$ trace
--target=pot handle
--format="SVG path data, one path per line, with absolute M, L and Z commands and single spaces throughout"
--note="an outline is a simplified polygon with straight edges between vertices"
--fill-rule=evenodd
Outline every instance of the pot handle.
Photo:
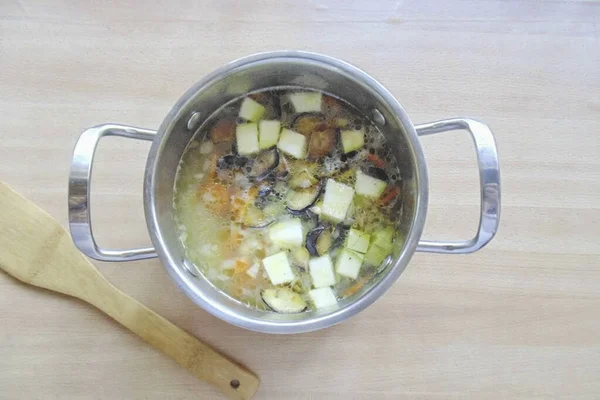
M 481 191 L 481 205 L 479 226 L 475 237 L 468 241 L 454 242 L 420 240 L 416 251 L 436 253 L 465 254 L 477 251 L 489 243 L 496 233 L 499 225 L 501 192 L 499 162 L 494 136 L 488 126 L 481 122 L 467 118 L 455 118 L 415 126 L 418 135 L 422 136 L 459 129 L 468 130 L 474 142 L 477 154 Z
M 102 124 L 89 129 L 81 134 L 74 148 L 69 178 L 68 208 L 69 224 L 72 239 L 76 246 L 87 256 L 100 261 L 132 261 L 157 257 L 154 247 L 118 250 L 111 250 L 100 248 L 95 242 L 92 231 L 90 204 L 90 186 L 93 160 L 96 148 L 101 138 L 105 136 L 115 136 L 133 139 L 152 141 L 157 131 L 118 124 Z

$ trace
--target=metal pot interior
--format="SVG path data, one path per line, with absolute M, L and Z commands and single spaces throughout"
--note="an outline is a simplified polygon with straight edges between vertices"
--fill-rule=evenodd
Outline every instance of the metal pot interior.
M 209 75 L 187 92 L 168 115 L 160 128 L 151 150 L 146 171 L 145 194 L 146 215 L 151 236 L 158 253 L 170 274 L 182 289 L 199 305 L 220 318 L 239 326 L 258 331 L 278 333 L 292 333 L 319 329 L 341 321 L 358 312 L 374 301 L 396 280 L 410 259 L 422 228 L 423 221 L 416 221 L 419 199 L 419 174 L 423 175 L 422 154 L 411 123 L 393 97 L 375 81 L 363 72 L 345 63 L 327 57 L 297 52 L 284 52 L 254 56 L 231 63 Z M 253 91 L 276 86 L 292 86 L 320 90 L 348 101 L 373 120 L 384 133 L 395 153 L 402 175 L 403 212 L 397 235 L 408 239 L 405 246 L 397 240 L 394 256 L 386 268 L 358 293 L 340 302 L 338 309 L 327 311 L 314 311 L 298 314 L 279 314 L 252 309 L 224 294 L 203 277 L 186 261 L 184 250 L 177 236 L 173 216 L 173 190 L 178 164 L 187 144 L 205 120 L 220 107 L 230 101 Z M 196 111 L 200 116 L 190 129 L 187 123 Z

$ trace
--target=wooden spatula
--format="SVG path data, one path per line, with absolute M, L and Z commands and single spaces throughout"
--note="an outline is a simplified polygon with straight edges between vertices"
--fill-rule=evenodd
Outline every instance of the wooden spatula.
M 258 388 L 260 379 L 249 370 L 235 363 L 114 287 L 98 271 L 75 247 L 66 231 L 47 213 L 0 182 L 0 268 L 23 282 L 78 298 L 98 308 L 152 345 L 172 358 L 199 378 L 216 386 L 231 399 L 250 399 Z

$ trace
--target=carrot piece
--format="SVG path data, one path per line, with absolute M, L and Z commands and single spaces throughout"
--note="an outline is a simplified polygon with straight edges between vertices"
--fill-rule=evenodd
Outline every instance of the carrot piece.
M 214 180 L 216 178 L 217 174 L 217 165 L 218 157 L 215 153 L 211 155 L 209 171 L 208 172 L 209 178 Z
M 230 211 L 229 196 L 227 189 L 224 185 L 213 183 L 205 184 L 199 186 L 197 195 L 206 207 L 207 208 L 216 214 L 222 216 L 226 215 Z
M 259 191 L 258 187 L 252 186 L 246 192 L 237 193 L 231 197 L 231 206 L 233 213 L 233 220 L 236 222 L 241 223 L 249 208 L 253 204 L 256 199 L 258 195 Z
M 234 195 L 234 196 L 231 197 L 231 206 L 233 221 L 238 223 L 241 222 L 244 214 L 244 202 L 241 198 Z
M 347 297 L 355 294 L 364 286 L 365 282 L 364 280 L 359 280 L 351 286 L 344 291 L 343 296 L 343 297 Z
M 229 239 L 229 244 L 232 248 L 236 248 L 240 245 L 243 240 L 243 236 L 241 227 L 237 224 L 232 223 L 230 226 Z
M 367 156 L 368 160 L 373 164 L 380 168 L 384 168 L 385 166 L 385 162 L 380 158 L 377 155 L 369 153 Z
M 244 272 L 251 266 L 248 263 L 242 260 L 237 260 L 234 272 L 229 282 L 229 292 L 236 298 L 241 298 L 243 294 L 243 288 L 251 288 L 251 282 L 255 279 Z
M 256 186 L 251 186 L 248 190 L 247 194 L 248 200 L 249 203 L 253 203 L 256 199 L 258 195 L 259 191 L 258 187 Z
M 234 274 L 240 274 L 246 271 L 250 266 L 251 265 L 247 262 L 243 260 L 241 260 L 237 259 L 235 265 Z
M 383 197 L 378 200 L 378 204 L 381 206 L 385 206 L 389 204 L 399 195 L 400 191 L 399 187 L 394 186 L 392 187 L 387 188 L 383 195 Z

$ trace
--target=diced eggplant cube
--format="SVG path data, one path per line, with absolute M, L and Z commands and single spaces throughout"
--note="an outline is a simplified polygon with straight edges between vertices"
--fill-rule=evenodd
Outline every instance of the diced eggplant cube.
M 359 253 L 349 249 L 343 249 L 338 256 L 336 264 L 336 272 L 341 275 L 354 279 L 357 278 L 364 259 L 363 255 Z
M 322 94 L 319 92 L 299 92 L 299 93 L 290 94 L 289 98 L 293 106 L 296 113 L 315 112 L 321 112 Z
M 294 189 L 305 189 L 309 188 L 317 183 L 318 181 L 311 173 L 306 170 L 302 170 L 302 171 L 292 176 L 289 181 L 289 186 Z
M 305 247 L 299 247 L 294 250 L 291 254 L 293 262 L 294 263 L 298 265 L 304 269 L 308 269 L 310 259 L 310 255 L 308 251 Z
M 280 121 L 276 120 L 261 120 L 259 123 L 259 145 L 260 149 L 266 149 L 276 145 L 279 139 L 279 135 L 281 130 L 281 125 Z
M 312 132 L 309 143 L 308 148 L 308 159 L 318 159 L 326 156 L 332 152 L 335 149 L 337 141 L 337 137 L 336 133 L 334 129 L 327 129 L 323 130 Z
M 365 265 L 375 266 L 379 266 L 384 260 L 391 252 L 391 249 L 382 248 L 378 245 L 372 242 L 365 256 L 364 261 Z
M 294 131 L 284 128 L 281 132 L 277 146 L 281 151 L 295 158 L 299 159 L 303 159 L 306 157 L 307 141 L 305 136 Z
M 269 231 L 269 239 L 275 244 L 283 248 L 291 249 L 302 246 L 304 236 L 302 224 L 300 218 L 291 218 L 291 219 L 278 222 L 270 226 Z
M 321 211 L 323 216 L 336 222 L 341 222 L 345 217 L 349 207 L 352 202 L 354 194 L 354 189 L 346 185 L 339 183 L 332 179 L 328 179 L 326 184 L 322 207 Z
M 321 309 L 332 306 L 338 303 L 335 295 L 333 291 L 330 287 L 324 287 L 322 288 L 314 289 L 309 291 L 309 295 L 314 305 L 317 309 Z
M 272 284 L 277 285 L 290 282 L 294 280 L 295 276 L 288 259 L 287 252 L 283 251 L 265 258 L 262 261 L 268 276 Z
M 305 189 L 292 189 L 287 193 L 286 198 L 286 205 L 290 211 L 295 212 L 300 212 L 305 210 L 312 206 L 316 201 L 319 197 L 321 192 L 321 185 L 316 185 Z
M 311 259 L 309 262 L 309 270 L 312 280 L 314 288 L 319 288 L 331 286 L 335 284 L 336 280 L 333 268 L 333 264 L 331 259 L 328 254 L 321 257 Z
M 250 123 L 246 124 L 237 126 L 236 130 L 237 150 L 240 155 L 249 155 L 254 154 L 259 152 L 258 132 L 258 128 L 256 123 Z
M 239 116 L 240 117 L 246 120 L 254 122 L 258 121 L 263 115 L 265 112 L 265 107 L 251 98 L 247 96 L 243 101 L 240 107 Z
M 356 193 L 363 196 L 371 198 L 378 199 L 385 190 L 387 186 L 387 183 L 381 180 L 372 177 L 363 173 L 362 171 L 358 170 L 357 173 L 355 187 Z
M 366 253 L 369 247 L 370 240 L 370 236 L 368 233 L 352 228 L 348 233 L 346 240 L 345 247 L 347 248 L 363 254 Z
M 365 134 L 363 130 L 345 130 L 341 132 L 341 137 L 342 145 L 344 153 L 349 153 L 363 148 L 365 139 Z
M 304 299 L 297 293 L 288 288 L 269 288 L 262 291 L 261 296 L 264 302 L 274 311 L 280 313 L 298 313 L 303 311 L 306 309 L 307 305 Z

